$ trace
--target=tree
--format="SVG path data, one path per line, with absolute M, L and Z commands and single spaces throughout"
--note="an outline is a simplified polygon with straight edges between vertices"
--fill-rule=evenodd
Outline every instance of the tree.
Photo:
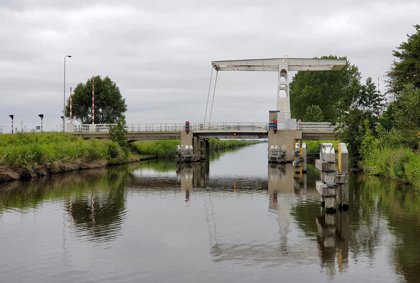
M 416 31 L 414 34 L 408 35 L 408 38 L 406 42 L 401 43 L 397 50 L 393 50 L 393 55 L 399 59 L 399 61 L 394 61 L 390 71 L 388 73 L 389 80 L 388 83 L 389 92 L 393 93 L 397 97 L 403 89 L 406 84 L 412 84 L 416 88 L 420 88 L 420 25 L 414 25 Z
M 420 133 L 420 88 L 416 88 L 411 84 L 404 87 L 396 100 L 391 103 L 385 112 L 382 118 L 382 124 L 390 130 L 394 129 L 401 138 L 401 142 L 413 149 L 419 149 Z
M 111 140 L 119 144 L 119 145 L 123 151 L 124 155 L 124 159 L 127 160 L 128 156 L 129 144 L 126 137 L 127 133 L 125 118 L 123 116 L 118 119 L 118 120 L 116 125 L 110 125 L 109 130 L 109 132 Z M 111 157 L 114 157 L 115 154 L 110 154 Z
M 321 108 L 317 105 L 309 105 L 311 106 L 307 106 L 306 109 L 304 116 L 304 121 L 317 122 L 323 121 L 323 114 Z
M 80 120 L 82 124 L 92 123 L 92 89 L 94 86 L 94 100 L 95 104 L 94 108 L 95 116 L 94 122 L 98 124 L 109 124 L 116 123 L 120 117 L 123 117 L 127 107 L 125 101 L 120 92 L 116 84 L 107 76 L 103 80 L 100 76 L 96 76 L 91 79 L 88 79 L 85 84 L 79 83 L 75 89 L 72 98 L 72 113 L 74 117 Z M 69 116 L 69 99 L 66 106 L 66 116 Z
M 348 63 L 341 71 L 326 71 L 320 72 L 300 71 L 294 76 L 293 80 L 290 84 L 290 88 L 291 110 L 293 118 L 305 120 L 305 115 L 309 106 L 318 106 L 321 110 L 322 121 L 335 122 L 340 111 L 348 110 L 355 97 L 358 93 L 360 88 L 360 75 L 357 67 Z M 337 56 L 325 56 L 320 59 L 337 59 Z
M 382 112 L 384 105 L 384 97 L 376 88 L 370 76 L 366 81 L 366 84 L 362 85 L 357 93 L 353 96 L 353 100 L 350 105 L 349 109 L 340 113 L 337 119 L 338 123 L 337 125 L 338 135 L 341 140 L 349 144 L 351 160 L 353 166 L 357 166 L 358 162 L 362 159 L 362 152 L 366 156 L 366 149 L 362 149 L 363 146 L 369 144 L 373 144 L 372 139 L 379 137 L 376 128 L 379 121 L 379 117 Z

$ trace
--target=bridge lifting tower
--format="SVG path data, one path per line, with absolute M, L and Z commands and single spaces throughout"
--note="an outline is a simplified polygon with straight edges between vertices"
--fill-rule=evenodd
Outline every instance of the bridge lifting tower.
M 284 157 L 278 160 L 289 162 L 293 160 L 294 141 L 302 139 L 302 134 L 297 127 L 296 119 L 292 119 L 291 116 L 289 90 L 289 71 L 335 71 L 343 69 L 347 63 L 345 59 L 328 59 L 306 58 L 292 58 L 285 57 L 281 58 L 252 59 L 232 60 L 212 61 L 212 66 L 217 72 L 222 71 L 259 71 L 278 72 L 277 101 L 277 111 L 270 111 L 269 118 L 270 123 L 276 122 L 276 129 L 270 128 L 268 132 L 268 137 L 269 159 L 270 161 L 270 147 L 275 151 L 282 148 L 285 150 Z

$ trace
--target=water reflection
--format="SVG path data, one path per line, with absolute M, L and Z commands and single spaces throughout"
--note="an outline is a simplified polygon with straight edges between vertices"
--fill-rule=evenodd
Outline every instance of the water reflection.
M 216 269 L 224 267 L 224 275 L 228 274 L 233 263 L 241 276 L 219 280 L 226 282 L 241 278 L 242 274 L 256 274 L 258 279 L 270 280 L 269 276 L 281 273 L 301 281 L 321 281 L 326 279 L 370 281 L 372 277 L 380 281 L 398 281 L 417 282 L 420 277 L 420 246 L 417 241 L 420 230 L 420 194 L 379 179 L 354 177 L 350 179 L 350 211 L 327 214 L 320 206 L 318 194 L 315 189 L 316 171 L 309 165 L 307 174 L 302 174 L 289 165 L 268 165 L 253 167 L 253 159 L 256 155 L 254 151 L 246 164 L 238 164 L 234 169 L 231 162 L 223 163 L 223 155 L 218 161 L 218 169 L 211 173 L 209 163 L 197 163 L 186 166 L 177 166 L 175 162 L 149 162 L 134 166 L 77 172 L 54 177 L 0 185 L 0 239 L 4 261 L 0 265 L 0 282 L 31 281 L 29 276 L 20 281 L 19 272 L 8 278 L 2 276 L 15 267 L 20 270 L 22 265 L 33 274 L 35 267 L 43 271 L 56 267 L 52 253 L 57 253 L 57 238 L 65 237 L 66 260 L 69 265 L 79 265 L 79 270 L 95 270 L 102 276 L 93 281 L 113 281 L 107 275 L 111 269 L 127 268 L 119 275 L 135 274 L 129 281 L 140 281 L 148 276 L 132 272 L 140 266 L 147 266 L 145 273 L 162 274 L 168 276 L 185 274 L 186 266 L 195 266 L 187 272 L 199 272 L 208 276 Z M 36 234 L 42 223 L 48 223 L 45 233 L 32 238 L 26 236 Z M 26 266 L 28 255 L 44 255 L 39 262 L 33 260 Z M 87 254 L 96 254 L 92 264 L 83 260 Z M 112 259 L 116 256 L 121 264 L 116 268 L 113 260 L 106 261 L 105 257 Z M 307 278 L 295 273 L 297 269 L 307 271 Z M 245 166 L 250 174 L 239 174 L 241 166 Z M 98 249 L 105 242 L 108 249 Z M 98 265 L 105 265 L 100 272 Z M 56 223 L 55 214 L 60 214 Z M 246 160 L 246 151 L 242 157 Z
M 305 196 L 307 188 L 307 176 L 301 171 L 297 170 L 289 164 L 268 164 L 268 178 L 267 176 L 268 183 L 269 205 L 269 209 L 277 210 L 278 196 L 280 194 L 292 194 Z
M 18 209 L 23 212 L 35 209 L 35 210 L 42 209 L 42 204 L 51 201 L 62 200 L 64 203 L 65 211 L 70 217 L 70 226 L 83 238 L 90 240 L 101 242 L 111 240 L 118 236 L 125 216 L 125 189 L 127 177 L 129 171 L 129 167 L 122 167 L 111 169 L 96 169 L 83 172 L 73 172 L 59 176 L 55 176 L 5 184 L 0 186 L 0 212 L 5 211 Z
M 349 213 L 346 211 L 340 211 L 335 214 L 326 213 L 326 209 L 322 207 L 320 215 L 316 217 L 317 235 L 317 239 L 322 268 L 326 269 L 326 273 L 330 276 L 335 275 L 337 270 L 341 273 L 348 270 L 349 263 L 348 259 L 349 255 L 349 240 L 351 233 L 349 222 Z
M 66 202 L 66 211 L 71 215 L 76 231 L 84 237 L 88 234 L 90 240 L 101 242 L 110 241 L 120 234 L 121 226 L 125 217 L 125 186 L 128 173 L 126 170 L 121 172 L 110 171 L 104 177 L 106 181 L 108 188 L 107 192 L 99 192 L 91 193 L 80 196 L 75 196 L 70 200 Z

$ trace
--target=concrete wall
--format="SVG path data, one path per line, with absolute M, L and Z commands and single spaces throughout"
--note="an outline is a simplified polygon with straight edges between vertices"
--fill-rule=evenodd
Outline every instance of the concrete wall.
M 182 130 L 181 133 L 181 145 L 193 145 L 193 135 L 192 131 L 189 131 L 188 133 L 184 130 Z
M 291 162 L 293 159 L 293 155 L 294 141 L 297 139 L 302 139 L 302 133 L 301 131 L 293 130 L 278 130 L 275 134 L 273 130 L 269 130 L 268 135 L 268 147 L 269 149 L 271 145 L 277 145 L 281 147 L 284 145 L 286 146 L 286 160 Z
M 209 143 L 207 139 L 201 138 L 198 136 L 194 136 L 192 131 L 187 132 L 183 131 L 181 133 L 181 145 L 192 145 L 193 147 L 193 152 L 195 156 L 193 161 L 203 160 L 208 158 L 209 156 Z

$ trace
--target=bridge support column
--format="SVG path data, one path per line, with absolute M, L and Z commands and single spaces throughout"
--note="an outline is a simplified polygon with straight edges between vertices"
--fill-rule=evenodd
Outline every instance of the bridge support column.
M 268 146 L 269 152 L 271 148 L 277 147 L 285 151 L 284 162 L 292 162 L 294 158 L 293 152 L 294 146 L 294 141 L 302 138 L 302 132 L 294 130 L 279 130 L 275 133 L 271 128 L 268 132 Z
M 209 153 L 210 155 L 209 148 L 209 143 L 208 139 L 204 139 L 200 138 L 199 142 L 200 146 L 200 156 L 202 160 L 210 159 L 209 158 Z
M 177 150 L 178 157 L 178 161 L 183 162 L 191 162 L 208 159 L 209 155 L 209 143 L 207 139 L 200 138 L 199 136 L 194 136 L 192 131 L 188 131 L 183 130 L 181 133 L 181 144 Z
M 181 130 L 181 145 L 178 146 L 177 151 L 177 158 L 179 162 L 188 162 L 195 161 L 196 157 L 194 153 L 194 136 L 192 131 Z
M 296 129 L 296 124 L 295 120 L 283 120 L 279 122 L 278 120 L 280 116 L 280 111 L 269 111 L 269 121 L 270 125 L 268 131 L 268 154 L 269 162 L 278 163 L 292 162 L 294 158 L 294 148 L 295 140 L 302 140 L 302 132 L 297 130 Z M 277 127 L 281 127 L 278 129 Z

